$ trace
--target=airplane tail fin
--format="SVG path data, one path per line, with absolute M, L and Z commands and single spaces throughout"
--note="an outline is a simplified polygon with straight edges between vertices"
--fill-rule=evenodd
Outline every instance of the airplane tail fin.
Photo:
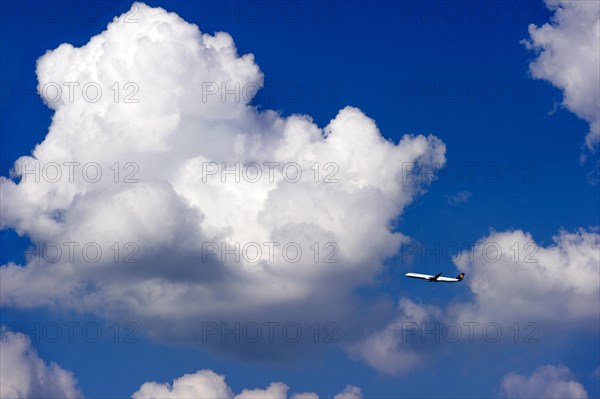
M 458 280 L 461 281 L 463 280 L 465 273 L 460 273 L 457 277 Z

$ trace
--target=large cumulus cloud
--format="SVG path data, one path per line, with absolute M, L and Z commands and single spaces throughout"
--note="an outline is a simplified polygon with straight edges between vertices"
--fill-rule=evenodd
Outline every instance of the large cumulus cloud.
M 205 34 L 175 14 L 136 3 L 138 23 L 126 23 L 119 17 L 81 48 L 66 43 L 40 57 L 36 65 L 40 93 L 54 113 L 47 135 L 31 154 L 17 160 L 12 179 L 1 181 L 1 226 L 29 236 L 35 243 L 78 243 L 73 261 L 65 254 L 56 262 L 30 260 L 24 267 L 11 263 L 0 267 L 1 305 L 18 307 L 51 306 L 129 318 L 142 324 L 144 332 L 176 340 L 197 342 L 197 323 L 204 320 L 276 320 L 286 315 L 293 318 L 334 319 L 352 310 L 349 296 L 357 285 L 371 283 L 383 260 L 395 253 L 405 237 L 391 228 L 392 222 L 428 183 L 406 172 L 416 163 L 433 171 L 445 162 L 445 145 L 434 136 L 406 136 L 397 144 L 383 138 L 375 122 L 356 108 L 346 107 L 324 128 L 317 127 L 307 115 L 284 117 L 273 111 L 258 111 L 251 103 L 252 90 L 261 86 L 263 77 L 251 54 L 239 56 L 232 38 L 227 33 Z M 289 262 L 279 245 L 270 258 L 264 246 L 262 256 L 255 262 L 208 256 L 204 242 L 243 247 L 247 243 L 296 242 L 304 252 L 299 262 Z M 273 165 L 273 181 L 264 165 L 262 178 L 257 181 L 206 173 L 205 166 L 223 163 L 228 168 L 250 163 Z M 28 172 L 54 163 L 61 165 L 62 179 L 35 178 Z M 91 241 L 104 251 L 97 263 L 82 259 L 81 248 Z M 300 165 L 303 178 L 293 183 L 285 178 L 283 165 Z M 115 241 L 123 256 L 134 251 L 136 263 L 114 262 Z M 84 165 L 93 165 L 103 173 L 97 182 L 82 175 Z M 104 93 L 96 102 L 94 88 L 83 89 L 87 82 L 95 82 Z M 237 95 L 207 95 L 216 89 L 241 90 Z M 325 263 L 324 256 L 336 249 L 336 263 Z M 315 261 L 311 247 L 316 242 L 320 247 L 320 257 Z M 333 172 L 335 182 L 323 182 Z M 62 96 L 56 97 L 56 87 L 62 87 Z M 321 172 L 315 183 L 315 168 Z M 117 99 L 115 82 L 120 91 Z

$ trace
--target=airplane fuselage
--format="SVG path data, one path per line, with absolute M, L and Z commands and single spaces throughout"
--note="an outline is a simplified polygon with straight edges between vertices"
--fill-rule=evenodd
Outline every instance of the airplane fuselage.
M 425 280 L 429 282 L 459 282 L 463 280 L 464 272 L 455 278 L 441 277 L 441 273 L 435 275 L 431 275 L 415 273 L 406 273 L 405 276 L 412 278 Z

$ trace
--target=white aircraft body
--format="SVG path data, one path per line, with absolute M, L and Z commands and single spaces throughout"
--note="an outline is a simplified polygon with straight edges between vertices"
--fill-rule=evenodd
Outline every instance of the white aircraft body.
M 441 277 L 442 272 L 435 275 L 431 275 L 415 273 L 406 273 L 405 275 L 410 278 L 422 279 L 431 282 L 459 282 L 463 280 L 465 273 L 461 273 L 455 278 Z

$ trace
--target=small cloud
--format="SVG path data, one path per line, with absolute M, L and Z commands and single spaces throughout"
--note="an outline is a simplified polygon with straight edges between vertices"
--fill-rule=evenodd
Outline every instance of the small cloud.
M 541 398 L 588 398 L 588 395 L 582 384 L 576 381 L 570 370 L 564 366 L 554 366 L 549 365 L 538 368 L 531 376 L 523 376 L 512 373 L 506 376 L 502 382 L 502 391 L 505 398 L 532 398 L 536 397 Z
M 416 351 L 405 343 L 404 327 L 406 323 L 421 324 L 440 317 L 439 310 L 432 306 L 423 306 L 416 303 L 407 298 L 402 298 L 399 303 L 398 316 L 381 330 L 376 331 L 362 340 L 351 344 L 345 348 L 347 352 L 352 358 L 360 360 L 382 373 L 391 376 L 405 374 L 414 370 L 423 364 L 426 359 L 422 353 Z
M 592 168 L 588 171 L 586 175 L 588 183 L 592 185 L 595 185 L 600 184 L 600 160 L 596 159 L 595 161 L 595 165 L 592 165 Z M 582 154 L 580 158 L 581 165 L 587 162 L 588 158 L 586 154 Z
M 192 374 L 186 374 L 176 379 L 171 383 L 146 382 L 132 395 L 132 399 L 173 398 L 191 397 L 210 399 L 214 398 L 227 399 L 286 399 L 289 387 L 285 383 L 277 382 L 272 383 L 265 389 L 244 389 L 236 396 L 225 381 L 225 376 L 218 374 L 211 370 L 205 369 Z M 349 385 L 341 393 L 335 396 L 336 399 L 363 399 L 360 388 Z M 318 399 L 318 395 L 313 392 L 292 394 L 291 399 Z
M 462 203 L 466 203 L 472 195 L 471 191 L 464 190 L 454 195 L 447 196 L 448 202 L 448 204 L 452 205 L 456 205 Z
M 47 364 L 38 354 L 27 335 L 17 332 L 13 332 L 3 327 L 0 331 L 0 364 L 5 365 L 0 371 L 0 398 L 59 398 L 82 398 L 84 394 L 76 387 L 77 381 L 71 372 L 62 368 L 54 362 Z
M 347 385 L 343 392 L 342 392 L 334 397 L 334 399 L 363 399 L 363 396 L 360 388 L 351 385 Z

